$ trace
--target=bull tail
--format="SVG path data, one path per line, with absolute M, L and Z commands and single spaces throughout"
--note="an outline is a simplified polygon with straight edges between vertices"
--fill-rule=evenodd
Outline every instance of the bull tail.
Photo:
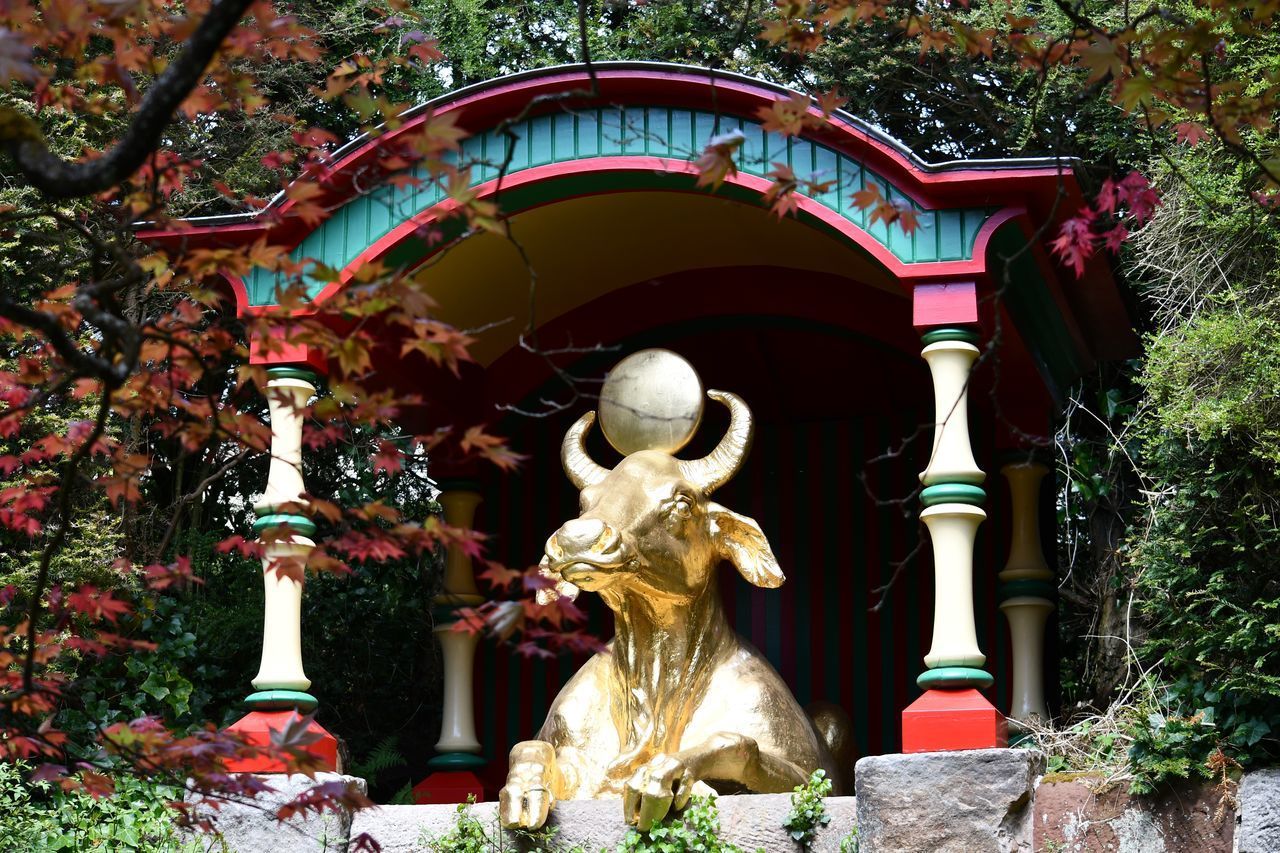
M 841 706 L 825 701 L 815 701 L 805 709 L 818 736 L 830 757 L 831 766 L 826 769 L 833 783 L 834 795 L 853 794 L 854 768 L 858 755 L 852 719 Z

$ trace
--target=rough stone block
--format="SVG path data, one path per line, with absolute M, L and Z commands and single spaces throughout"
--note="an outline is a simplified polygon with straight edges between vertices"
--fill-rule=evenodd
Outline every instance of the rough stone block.
M 1280 850 L 1280 768 L 1253 771 L 1243 777 L 1239 792 L 1240 827 L 1238 831 L 1239 853 L 1273 853 Z
M 222 803 L 218 809 L 203 805 L 199 812 L 213 817 L 227 853 L 345 853 L 352 820 L 352 813 L 327 811 L 322 815 L 278 821 L 274 815 L 278 808 L 319 784 L 339 781 L 355 784 L 361 792 L 367 792 L 366 780 L 334 773 L 318 773 L 313 780 L 304 775 L 265 774 L 260 777 L 274 790 L 260 794 L 251 801 Z M 211 849 L 220 851 L 224 849 L 214 843 Z
M 1234 820 L 1230 805 L 1214 785 L 1180 784 L 1157 795 L 1144 796 L 1132 795 L 1119 785 L 1091 789 L 1089 779 L 1077 781 L 1054 781 L 1041 784 L 1034 795 L 1035 849 L 1075 853 L 1179 853 L 1184 850 L 1199 853 L 1232 853 Z
M 988 853 L 1032 853 L 1032 798 L 1037 778 L 1044 772 L 1044 755 L 1030 750 L 986 749 L 980 750 L 871 756 L 857 761 L 855 779 L 858 827 L 862 853 Z
M 366 833 L 380 844 L 384 853 L 421 853 L 426 836 L 442 837 L 456 825 L 457 807 L 442 805 L 382 806 L 355 814 L 351 829 L 353 839 Z M 722 838 L 751 853 L 761 848 L 772 853 L 790 853 L 799 849 L 782 827 L 782 822 L 790 810 L 790 794 L 725 796 L 718 799 Z M 567 849 L 579 845 L 592 852 L 605 848 L 611 851 L 627 833 L 619 800 L 581 800 L 558 803 L 548 824 L 558 829 L 555 839 L 558 847 Z M 832 797 L 825 801 L 832 822 L 819 833 L 811 849 L 817 853 L 837 853 L 841 839 L 854 828 L 856 806 L 853 797 Z M 471 814 L 496 839 L 496 803 L 481 803 L 471 807 Z M 516 849 L 514 836 L 507 840 Z

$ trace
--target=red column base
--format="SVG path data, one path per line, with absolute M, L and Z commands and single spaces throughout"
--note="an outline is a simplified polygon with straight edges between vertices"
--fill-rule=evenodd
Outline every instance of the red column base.
M 469 796 L 473 796 L 477 802 L 483 801 L 485 796 L 482 781 L 473 773 L 466 770 L 433 772 L 412 788 L 413 800 L 414 804 L 450 804 L 467 802 Z
M 975 689 L 929 689 L 902 713 L 903 753 L 911 753 L 1007 747 L 1007 719 Z
M 265 747 L 270 745 L 272 733 L 282 730 L 297 713 L 292 710 L 273 710 L 269 711 L 252 711 L 231 725 L 226 731 L 238 733 L 246 742 L 255 746 Z M 307 733 L 318 736 L 316 740 L 302 747 L 303 751 L 312 756 L 322 765 L 318 770 L 334 772 L 338 767 L 338 743 L 336 738 L 312 719 L 307 728 Z M 245 773 L 284 773 L 290 771 L 283 761 L 264 755 L 248 758 L 230 758 L 226 763 L 226 767 L 230 772 Z

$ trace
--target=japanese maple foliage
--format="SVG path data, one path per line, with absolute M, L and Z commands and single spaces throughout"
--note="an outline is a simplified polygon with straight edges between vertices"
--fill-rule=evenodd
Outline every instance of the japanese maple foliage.
M 0 756 L 34 765 L 34 777 L 99 795 L 111 793 L 110 766 L 186 784 L 208 802 L 254 796 L 265 788 L 259 779 L 225 771 L 227 761 L 265 752 L 297 772 L 314 773 L 307 717 L 299 717 L 262 748 L 212 726 L 175 731 L 153 716 L 112 724 L 98 731 L 99 760 L 79 758 L 55 723 L 60 708 L 77 700 L 68 660 L 145 652 L 149 646 L 123 627 L 133 609 L 131 593 L 89 585 L 68 589 L 54 582 L 54 563 L 74 533 L 83 491 L 95 491 L 121 517 L 137 512 L 150 484 L 176 456 L 216 463 L 215 478 L 252 456 L 270 454 L 270 429 L 264 421 L 266 371 L 248 363 L 245 340 L 308 348 L 330 366 L 324 387 L 307 414 L 306 444 L 312 451 L 346 441 L 353 432 L 391 435 L 404 408 L 421 403 L 414 395 L 368 387 L 379 330 L 395 329 L 404 346 L 446 371 L 469 359 L 467 335 L 432 318 L 434 306 L 416 278 L 372 263 L 357 272 L 354 285 L 317 310 L 307 301 L 301 278 L 324 270 L 263 241 L 241 248 L 145 247 L 132 240 L 132 223 L 147 219 L 153 229 L 184 227 L 172 203 L 195 183 L 213 184 L 232 209 L 260 209 L 262 198 L 234 190 L 211 173 L 203 157 L 169 148 L 168 129 L 184 125 L 214 133 L 233 117 L 266 112 L 288 131 L 289 146 L 260 156 L 264 168 L 277 170 L 288 205 L 265 216 L 296 218 L 309 227 L 325 219 L 323 165 L 338 142 L 336 135 L 277 108 L 262 70 L 326 60 L 315 33 L 274 3 L 247 0 L 0 3 L 0 81 L 9 96 L 0 107 L 0 142 L 29 190 L 0 214 L 6 239 L 34 231 L 60 248 L 45 269 L 51 288 L 0 293 L 0 332 L 11 356 L 0 373 L 0 436 L 14 452 L 0 454 L 0 527 L 28 543 L 35 568 L 30 587 L 0 589 Z M 296 510 L 313 515 L 324 534 L 304 566 L 284 559 L 270 569 L 299 578 L 307 571 L 335 572 L 448 547 L 479 557 L 482 538 L 433 518 L 407 518 L 381 498 L 346 505 L 313 497 Z M 375 133 L 396 126 L 408 104 L 392 101 L 382 85 L 389 71 L 435 62 L 440 55 L 405 1 L 369 5 L 373 25 L 396 37 L 397 48 L 384 57 L 340 56 L 313 93 Z M 382 151 L 368 172 L 377 180 L 406 181 L 410 165 L 445 189 L 465 230 L 502 228 L 495 205 L 474 198 L 465 169 L 447 161 L 464 134 L 448 120 L 432 118 Z M 406 453 L 443 452 L 508 469 L 522 459 L 481 425 L 459 425 L 406 441 L 380 441 L 371 461 L 374 470 L 399 471 Z M 177 502 L 158 542 L 132 551 L 154 551 L 158 561 L 136 565 L 122 555 L 115 567 L 143 595 L 161 595 L 195 581 L 189 560 L 170 548 L 185 501 Z M 244 275 L 255 265 L 281 275 L 280 311 L 308 310 L 286 328 L 266 316 L 238 318 L 225 296 L 224 275 Z M 279 809 L 278 816 L 370 804 L 346 785 L 320 785 Z M 41 434 L 41 411 L 75 403 L 92 416 Z M 529 609 L 527 631 L 545 623 L 563 634 L 573 632 L 563 613 Z M 56 134 L 70 119 L 88 122 L 98 145 Z M 255 556 L 261 546 L 236 532 L 215 548 Z

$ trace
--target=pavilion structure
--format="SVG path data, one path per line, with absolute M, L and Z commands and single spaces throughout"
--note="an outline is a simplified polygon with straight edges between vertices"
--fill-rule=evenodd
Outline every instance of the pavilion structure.
M 598 377 L 626 353 L 648 346 L 668 346 L 692 361 L 710 386 L 735 391 L 758 412 L 758 445 L 727 501 L 761 520 L 791 581 L 773 597 L 725 584 L 726 605 L 739 629 L 768 655 L 800 698 L 837 701 L 854 717 L 862 753 L 987 748 L 1007 742 L 1007 720 L 1049 715 L 1056 665 L 1045 634 L 1057 590 L 1040 523 L 1054 516 L 1046 467 L 1034 445 L 1048 436 L 1070 385 L 1099 361 L 1131 356 L 1138 346 L 1122 296 L 1104 259 L 1092 259 L 1079 279 L 1053 260 L 1046 242 L 1084 202 L 1070 163 L 1043 159 L 924 163 L 896 140 L 843 112 L 793 138 L 764 131 L 758 114 L 788 90 L 731 74 L 665 64 L 607 63 L 531 71 L 463 89 L 412 112 L 397 129 L 345 145 L 314 180 L 329 217 L 313 227 L 288 214 L 292 203 L 280 197 L 262 214 L 192 221 L 187 228 L 141 235 L 154 243 L 233 247 L 263 239 L 338 272 L 337 279 L 310 279 L 310 297 L 317 305 L 348 285 L 359 265 L 373 260 L 423 276 L 443 321 L 480 333 L 462 376 L 422 384 L 429 371 L 391 339 L 374 358 L 380 376 L 419 388 L 427 403 L 405 417 L 408 430 L 499 416 L 497 406 L 530 406 L 558 392 L 548 361 L 520 346 L 520 332 L 532 323 L 543 346 L 575 345 L 553 360 L 564 369 Z M 489 788 L 505 773 L 505 747 L 531 735 L 574 662 L 530 662 L 448 627 L 451 608 L 483 601 L 464 556 L 450 555 L 436 624 L 445 653 L 445 726 L 421 800 L 447 801 Z M 546 536 L 574 511 L 574 494 L 555 461 L 564 427 L 591 405 L 584 402 L 555 418 L 506 417 L 499 427 L 532 462 L 517 478 L 438 471 L 447 519 L 485 530 L 508 565 L 533 565 Z M 422 236 L 450 204 L 439 191 L 400 182 L 369 190 L 360 177 L 379 151 L 432 115 L 448 114 L 469 134 L 459 155 L 472 163 L 476 194 L 499 202 L 537 275 L 536 318 L 529 317 L 529 276 L 520 252 L 496 234 L 472 235 L 443 254 Z M 322 384 L 326 364 L 304 349 L 253 346 L 272 380 L 273 460 L 256 530 L 287 527 L 288 536 L 273 536 L 264 561 L 306 554 L 315 526 L 301 507 L 300 422 L 291 412 Z M 295 708 L 317 707 L 301 663 L 300 584 L 268 574 L 262 663 L 241 729 L 264 732 Z M 796 213 L 778 220 L 762 201 L 775 163 L 830 185 L 823 193 L 800 196 Z M 711 138 L 740 131 L 737 170 L 716 190 L 697 187 L 694 161 Z M 262 269 L 227 281 L 242 312 L 272 315 L 280 282 Z M 915 231 L 871 220 L 852 195 L 871 186 L 916 214 Z

